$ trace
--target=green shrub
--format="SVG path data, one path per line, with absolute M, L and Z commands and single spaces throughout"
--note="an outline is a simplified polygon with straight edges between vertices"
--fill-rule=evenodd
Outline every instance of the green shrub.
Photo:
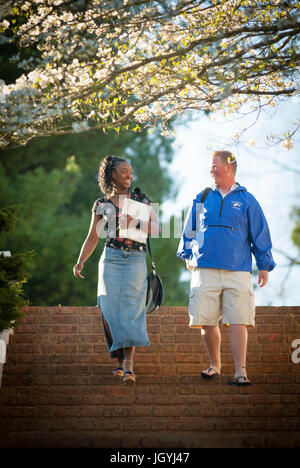
M 28 301 L 24 295 L 23 290 L 23 285 L 27 280 L 29 276 L 26 270 L 26 266 L 35 253 L 31 251 L 23 253 L 16 253 L 12 252 L 10 256 L 5 256 L 2 252 L 0 255 L 0 332 L 13 326 L 22 316 L 22 308 L 26 305 L 28 305 Z M 0 226 L 1 246 L 5 245 L 5 241 L 3 237 L 14 229 L 18 216 L 19 209 L 16 205 L 0 209 Z

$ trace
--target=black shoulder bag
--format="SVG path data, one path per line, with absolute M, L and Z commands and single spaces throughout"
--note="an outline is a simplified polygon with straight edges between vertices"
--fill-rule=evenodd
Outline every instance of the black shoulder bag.
M 156 271 L 156 267 L 152 257 L 152 255 L 149 237 L 147 239 L 147 245 L 151 261 L 152 271 L 148 273 L 147 278 L 146 308 L 146 314 L 149 314 L 157 310 L 161 305 L 163 301 L 164 294 L 163 287 L 161 279 Z M 143 195 L 139 187 L 135 187 L 134 193 L 138 195 L 139 201 L 142 202 Z
M 147 276 L 147 284 L 146 307 L 146 314 L 149 314 L 157 310 L 161 305 L 163 301 L 164 292 L 162 283 L 161 279 L 157 273 L 154 261 L 153 261 L 150 244 L 149 238 L 148 236 L 147 243 L 148 249 L 151 261 L 152 270 Z

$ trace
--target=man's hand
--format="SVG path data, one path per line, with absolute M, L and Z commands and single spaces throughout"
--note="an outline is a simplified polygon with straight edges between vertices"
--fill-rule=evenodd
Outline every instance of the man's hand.
M 268 280 L 268 271 L 264 270 L 260 270 L 259 272 L 258 279 L 258 283 L 259 287 L 263 287 L 267 284 Z
M 194 268 L 194 267 L 189 265 L 189 260 L 186 259 L 185 262 L 186 260 L 186 265 L 187 269 L 191 272 L 193 272 Z

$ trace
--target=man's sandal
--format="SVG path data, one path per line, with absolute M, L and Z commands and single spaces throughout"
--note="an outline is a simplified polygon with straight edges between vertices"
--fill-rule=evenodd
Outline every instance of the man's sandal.
M 123 381 L 123 383 L 128 384 L 135 384 L 136 380 L 136 377 L 134 372 L 130 371 L 126 371 L 124 374 Z
M 206 371 L 206 372 L 204 371 L 201 372 L 201 375 L 203 378 L 210 379 L 216 376 L 220 376 L 220 374 L 215 368 L 211 367 L 209 367 Z M 213 369 L 214 373 L 212 374 L 208 374 L 207 372 L 211 372 Z
M 232 379 L 228 381 L 228 384 L 232 386 L 250 386 L 252 383 L 246 376 L 240 375 L 241 376 L 237 376 Z

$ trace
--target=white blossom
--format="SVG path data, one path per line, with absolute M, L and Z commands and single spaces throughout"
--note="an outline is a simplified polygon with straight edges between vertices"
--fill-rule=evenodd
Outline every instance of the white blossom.
M 225 117 L 241 110 L 246 102 L 252 112 L 259 111 L 262 107 L 275 105 L 281 94 L 292 97 L 300 85 L 296 72 L 298 52 L 295 40 L 297 0 L 290 0 L 283 9 L 280 1 L 261 3 L 259 11 L 252 7 L 253 2 L 246 0 L 240 3 L 235 0 L 200 2 L 196 0 L 174 0 L 167 11 L 160 2 L 150 0 L 138 1 L 138 8 L 133 8 L 132 1 L 98 0 L 67 2 L 63 0 L 34 0 L 28 1 L 8 0 L 0 4 L 0 23 L 4 33 L 0 35 L 0 41 L 15 41 L 18 52 L 10 57 L 9 62 L 24 72 L 14 83 L 0 86 L 0 138 L 4 145 L 22 144 L 32 137 L 69 132 L 78 132 L 98 128 L 106 131 L 121 128 L 139 132 L 144 127 L 156 129 L 168 135 L 168 121 L 189 109 L 203 110 L 212 113 L 220 110 Z M 26 20 L 15 28 L 9 20 L 13 6 L 21 7 Z M 18 50 L 27 46 L 36 48 L 39 53 L 31 57 L 25 56 Z M 284 147 L 291 146 L 287 138 L 283 143 Z M 278 28 L 278 35 L 274 28 L 274 23 Z
M 0 24 L 0 29 L 1 29 L 5 30 L 9 28 L 10 24 L 8 20 L 3 20 Z
M 293 142 L 292 142 L 291 138 L 287 138 L 285 139 L 281 142 L 281 146 L 288 151 L 294 148 Z
M 72 125 L 72 129 L 74 133 L 78 133 L 89 130 L 89 125 L 87 121 L 82 121 L 84 122 L 73 122 Z
M 9 94 L 9 87 L 4 84 L 6 83 L 2 80 L 0 80 L 0 103 L 3 104 L 5 103 L 7 95 Z
M 251 137 L 252 138 L 249 138 L 247 145 L 248 143 L 248 146 L 252 147 L 256 145 L 256 144 L 255 140 Z

